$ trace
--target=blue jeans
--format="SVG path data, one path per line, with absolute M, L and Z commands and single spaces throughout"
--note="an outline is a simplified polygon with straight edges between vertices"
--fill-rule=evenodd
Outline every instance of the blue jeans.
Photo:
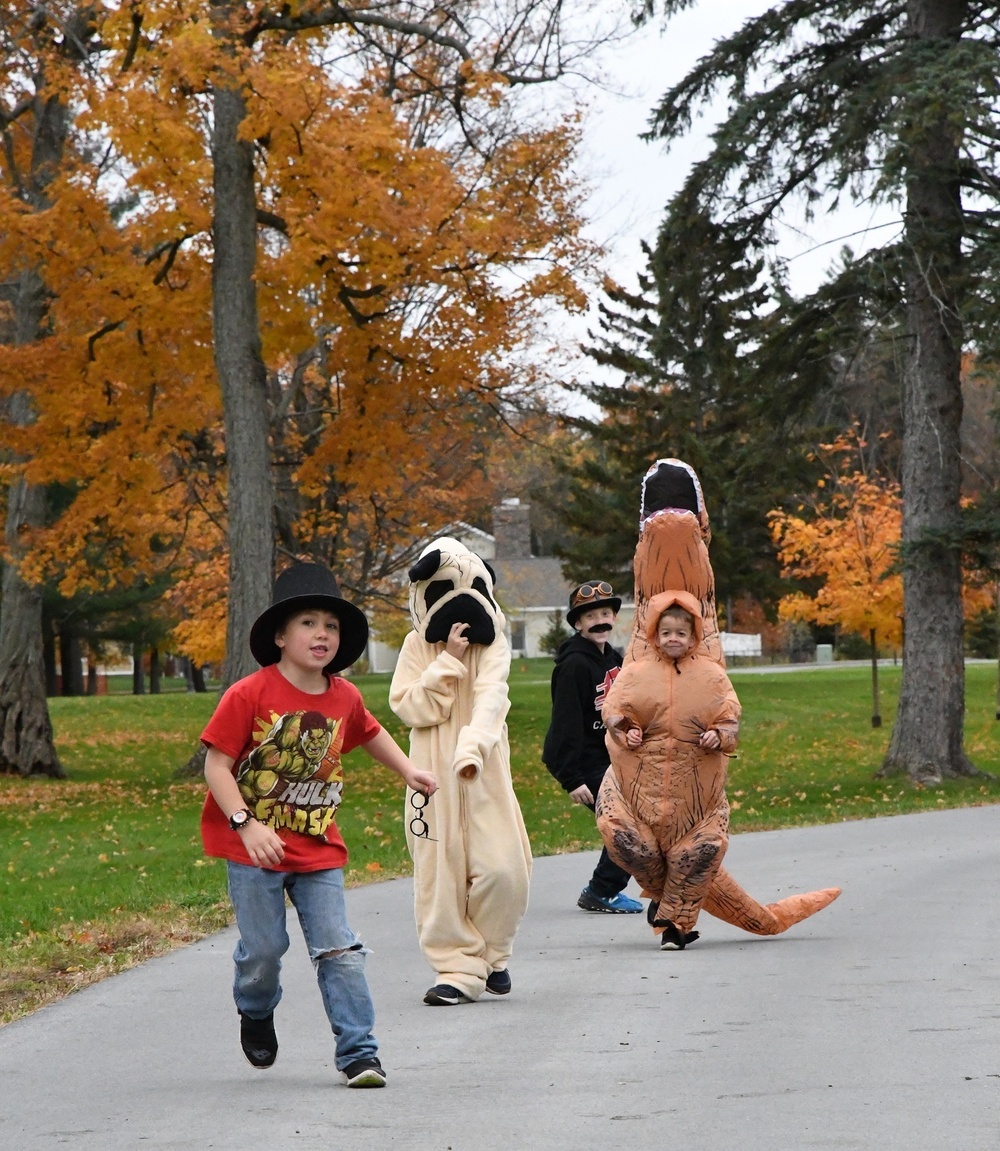
M 286 928 L 285 892 L 297 912 L 336 1043 L 336 1067 L 341 1070 L 356 1060 L 374 1058 L 378 1048 L 373 1034 L 374 1010 L 364 971 L 366 950 L 347 923 L 342 869 L 332 869 L 300 873 L 272 871 L 229 861 L 228 865 L 229 891 L 240 935 L 234 955 L 235 965 L 234 997 L 238 1010 L 252 1018 L 267 1018 L 281 1000 L 280 971 L 282 958 L 290 943 Z

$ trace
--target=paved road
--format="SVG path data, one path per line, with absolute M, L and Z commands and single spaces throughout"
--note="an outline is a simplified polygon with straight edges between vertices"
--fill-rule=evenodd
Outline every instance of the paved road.
M 810 887 L 841 884 L 846 893 L 825 912 L 776 939 L 756 939 L 704 916 L 702 939 L 684 953 L 660 953 L 640 917 L 587 916 L 573 906 L 594 856 L 563 856 L 536 861 L 531 907 L 518 940 L 512 996 L 454 1008 L 424 1008 L 420 997 L 431 981 L 414 939 L 409 881 L 395 881 L 349 892 L 352 921 L 373 949 L 368 968 L 379 1016 L 378 1033 L 391 1082 L 384 1091 L 347 1091 L 332 1066 L 332 1046 L 301 939 L 296 933 L 286 969 L 286 998 L 276 1014 L 282 1053 L 271 1071 L 255 1072 L 242 1060 L 228 988 L 233 934 L 228 931 L 99 985 L 0 1030 L 0 1147 L 4 1151 L 184 1149 L 331 1151 L 347 1148 L 453 1151 L 600 1151 L 617 1146 L 662 1151 L 875 1151 L 995 1151 L 1000 1145 L 1000 1015 L 997 954 L 1000 937 L 1000 806 L 737 836 L 726 864 L 748 889 L 765 900 Z

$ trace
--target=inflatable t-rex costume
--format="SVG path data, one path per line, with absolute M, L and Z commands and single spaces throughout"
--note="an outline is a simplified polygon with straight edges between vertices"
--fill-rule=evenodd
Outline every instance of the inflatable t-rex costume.
M 442 538 L 427 546 L 410 572 L 410 613 L 414 628 L 404 640 L 390 689 L 391 709 L 411 727 L 410 756 L 422 769 L 434 772 L 439 788 L 423 812 L 428 835 L 414 836 L 412 820 L 407 820 L 407 843 L 414 862 L 415 911 L 420 945 L 440 984 L 424 998 L 431 1005 L 479 999 L 484 989 L 503 995 L 506 984 L 487 980 L 506 969 L 516 931 L 527 905 L 531 860 L 530 847 L 512 784 L 506 722 L 511 652 L 504 633 L 504 617 L 493 597 L 493 574 L 484 561 L 455 539 Z M 450 632 L 455 623 L 467 624 L 468 647 L 460 659 L 445 650 Z M 461 992 L 459 1000 L 435 995 L 441 986 Z
M 725 667 L 716 614 L 714 576 L 708 555 L 709 521 L 699 480 L 692 467 L 676 459 L 657 460 L 643 480 L 639 539 L 634 558 L 635 592 L 635 620 L 621 675 L 634 663 L 642 663 L 654 678 L 659 673 L 658 654 L 648 638 L 661 609 L 655 597 L 678 588 L 691 594 L 701 605 L 702 635 L 697 652 Z M 792 896 L 763 906 L 745 892 L 726 870 L 720 866 L 706 892 L 682 899 L 673 920 L 682 934 L 691 931 L 701 908 L 720 919 L 757 935 L 777 935 L 830 904 L 841 892 L 837 887 Z M 608 744 L 616 786 L 607 777 L 597 803 L 599 826 L 611 829 L 605 839 L 609 853 L 619 865 L 634 873 L 635 862 L 622 856 L 615 845 L 624 841 L 613 831 L 633 823 L 638 835 L 644 822 L 637 809 L 638 797 L 630 797 L 621 787 L 629 772 L 628 751 L 609 735 Z M 687 796 L 689 826 L 702 799 L 694 791 Z M 663 890 L 644 890 L 647 897 L 658 901 Z M 617 806 L 614 812 L 607 809 L 611 802 Z
M 727 755 L 736 749 L 740 704 L 725 671 L 699 649 L 703 637 L 701 604 L 685 591 L 666 591 L 650 599 L 647 613 L 649 650 L 642 660 L 629 662 L 616 677 L 602 709 L 609 748 L 616 745 L 599 793 L 597 822 L 610 852 L 632 873 L 651 900 L 650 922 L 665 921 L 677 927 L 675 945 L 683 947 L 722 862 L 728 843 L 729 807 L 725 791 Z M 656 646 L 659 615 L 673 606 L 688 612 L 694 621 L 692 650 L 674 659 Z M 698 739 L 709 729 L 719 734 L 719 748 L 701 747 Z M 623 736 L 629 727 L 642 730 L 642 744 L 632 749 Z

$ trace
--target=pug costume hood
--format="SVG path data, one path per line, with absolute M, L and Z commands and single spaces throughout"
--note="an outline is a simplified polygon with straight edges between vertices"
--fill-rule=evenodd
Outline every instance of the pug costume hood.
M 827 906 L 841 893 L 839 887 L 807 892 L 762 906 L 719 864 L 728 842 L 728 805 L 722 790 L 725 774 L 722 758 L 713 759 L 715 774 L 702 772 L 701 781 L 685 758 L 681 734 L 665 725 L 665 738 L 644 743 L 637 754 L 624 746 L 618 727 L 625 712 L 621 699 L 628 688 L 634 700 L 646 701 L 651 717 L 665 686 L 673 690 L 677 675 L 664 677 L 664 660 L 656 645 L 656 620 L 671 600 L 681 603 L 695 617 L 697 644 L 689 660 L 704 682 L 699 689 L 717 701 L 722 756 L 733 750 L 739 709 L 735 694 L 727 702 L 720 686 L 725 662 L 717 619 L 714 576 L 707 549 L 712 535 L 700 481 L 691 465 L 674 458 L 657 459 L 641 481 L 640 535 L 634 558 L 635 616 L 622 670 L 604 707 L 611 764 L 597 802 L 598 824 L 611 857 L 642 883 L 654 914 L 662 898 L 664 911 L 683 935 L 691 932 L 701 910 L 756 935 L 776 935 Z M 698 874 L 689 873 L 700 849 L 711 864 Z M 714 662 L 721 679 L 704 666 Z M 711 795 L 705 795 L 706 777 Z
M 411 728 L 410 757 L 421 769 L 434 773 L 440 787 L 423 811 L 428 835 L 415 835 L 407 817 L 407 844 L 414 861 L 415 914 L 420 945 L 440 984 L 457 989 L 467 1001 L 479 999 L 492 972 L 506 970 L 518 924 L 526 911 L 531 860 L 529 844 L 511 780 L 506 718 L 509 709 L 508 680 L 511 655 L 489 565 L 459 541 L 446 536 L 427 545 L 410 571 L 409 609 L 414 630 L 404 639 L 390 689 L 390 705 L 397 716 Z M 445 649 L 453 624 L 464 623 L 469 644 L 460 659 Z
M 429 643 L 446 642 L 453 623 L 460 622 L 470 625 L 465 634 L 471 643 L 489 646 L 504 629 L 505 620 L 493 596 L 495 576 L 491 567 L 463 544 L 452 538 L 443 538 L 425 547 L 409 574 L 411 582 L 409 598 L 410 617 L 415 631 Z

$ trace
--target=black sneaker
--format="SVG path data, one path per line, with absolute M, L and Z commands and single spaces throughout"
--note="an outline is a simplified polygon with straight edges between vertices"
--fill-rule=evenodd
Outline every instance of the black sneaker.
M 273 1013 L 262 1019 L 254 1019 L 240 1012 L 240 1039 L 243 1052 L 249 1063 L 257 1069 L 266 1069 L 274 1064 L 278 1050 L 278 1043 L 273 1024 Z
M 348 1087 L 355 1088 L 380 1088 L 386 1086 L 387 1076 L 378 1058 L 372 1058 L 356 1060 L 343 1069 L 342 1073 L 346 1078 Z
M 698 931 L 682 932 L 672 921 L 667 921 L 660 939 L 659 945 L 661 950 L 683 950 L 686 946 L 699 938 Z
M 423 1001 L 426 1005 L 455 1005 L 472 1002 L 463 992 L 453 986 L 445 984 L 440 984 L 432 987 L 426 992 Z
M 486 980 L 485 990 L 490 993 L 496 995 L 505 995 L 510 993 L 513 984 L 508 970 L 504 969 L 493 971 Z

